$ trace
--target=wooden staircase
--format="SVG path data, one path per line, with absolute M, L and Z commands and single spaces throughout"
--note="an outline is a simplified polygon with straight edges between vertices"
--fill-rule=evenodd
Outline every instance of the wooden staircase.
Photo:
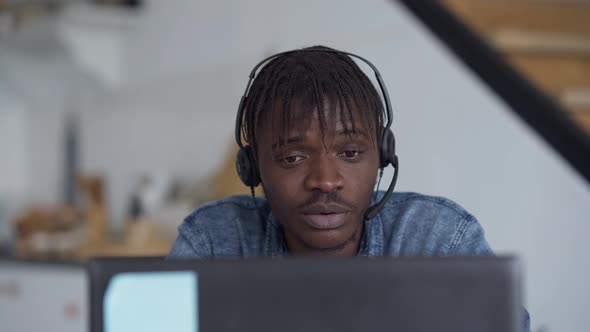
M 590 1 L 585 0 L 441 0 L 444 5 L 504 54 L 509 62 L 529 79 L 532 83 L 557 100 L 571 117 L 590 135 Z

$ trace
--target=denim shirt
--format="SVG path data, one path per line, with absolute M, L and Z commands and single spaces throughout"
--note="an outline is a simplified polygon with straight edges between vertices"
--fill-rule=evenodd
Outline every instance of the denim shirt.
M 445 198 L 429 196 L 413 193 L 401 193 L 395 192 L 380 212 L 372 219 L 366 220 L 358 255 L 371 257 L 382 256 L 455 256 L 494 255 L 484 236 L 483 229 L 476 218 L 455 203 Z M 184 258 L 233 257 L 244 258 L 262 256 L 274 257 L 287 255 L 288 252 L 281 228 L 265 199 L 246 196 L 235 196 L 205 204 L 188 216 L 179 228 L 179 235 L 170 252 L 171 258 Z M 529 331 L 529 317 L 525 310 L 525 331 Z M 384 193 L 379 192 L 372 202 L 380 200 Z

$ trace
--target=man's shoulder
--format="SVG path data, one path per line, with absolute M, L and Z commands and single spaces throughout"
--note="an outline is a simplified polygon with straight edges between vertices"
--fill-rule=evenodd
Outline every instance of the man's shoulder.
M 258 214 L 258 209 L 263 209 L 266 205 L 266 201 L 261 198 L 252 199 L 251 196 L 240 195 L 238 196 L 232 196 L 225 198 L 208 202 L 201 205 L 185 218 L 183 225 L 180 227 L 209 227 L 213 221 L 220 226 L 227 226 L 227 224 L 245 220 L 247 221 L 252 220 L 252 216 Z
M 222 199 L 208 202 L 198 207 L 196 210 L 186 217 L 180 228 L 180 232 L 188 232 L 192 233 L 197 232 L 216 237 L 244 229 L 247 231 L 257 231 L 262 225 L 258 209 L 265 210 L 266 203 L 264 199 L 258 198 L 254 200 L 249 196 L 233 196 Z
M 262 198 L 253 199 L 248 196 L 234 196 L 209 202 L 202 205 L 185 218 L 179 229 L 180 236 L 184 238 L 194 247 L 199 247 L 209 255 L 230 256 L 243 256 L 252 252 L 258 252 L 261 240 L 264 236 L 265 227 L 264 222 L 264 214 L 267 209 L 266 201 Z
M 483 230 L 475 217 L 458 204 L 450 199 L 444 197 L 425 195 L 417 193 L 395 193 L 387 202 L 380 216 L 383 223 L 384 238 L 391 251 L 401 254 L 440 255 L 451 255 L 463 252 L 461 250 L 472 237 L 477 236 L 480 243 L 473 243 L 472 252 L 477 252 L 480 247 L 487 250 L 487 245 L 483 237 Z
M 192 212 L 186 219 L 194 219 L 199 217 L 213 215 L 218 216 L 219 214 L 226 215 L 229 213 L 238 213 L 246 211 L 256 210 L 257 206 L 251 196 L 241 195 L 233 196 L 207 202 L 201 205 Z M 258 197 L 255 202 L 260 205 L 260 200 Z
M 461 219 L 465 219 L 473 216 L 462 207 L 451 199 L 439 196 L 428 195 L 412 192 L 400 192 L 394 194 L 386 203 L 384 210 L 390 213 L 395 212 L 400 213 L 418 213 L 422 215 L 434 214 L 440 216 L 442 214 L 446 216 L 452 216 Z

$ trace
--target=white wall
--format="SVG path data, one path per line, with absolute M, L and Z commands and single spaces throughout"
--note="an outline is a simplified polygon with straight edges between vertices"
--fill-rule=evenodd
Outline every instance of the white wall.
M 28 193 L 30 168 L 30 157 L 28 153 L 30 149 L 29 141 L 27 133 L 29 132 L 27 115 L 25 106 L 16 98 L 8 93 L 7 89 L 3 87 L 5 89 L 0 88 L 0 157 L 2 161 L 2 173 L 11 175 L 9 176 L 0 176 L 0 241 L 8 239 L 12 231 L 9 221 L 9 215 L 13 214 L 19 202 L 25 199 Z
M 548 331 L 578 331 L 590 325 L 590 317 L 584 313 L 590 305 L 590 288 L 585 284 L 590 278 L 590 267 L 584 253 L 590 248 L 585 239 L 590 230 L 588 222 L 590 187 L 535 134 L 512 115 L 511 111 L 461 65 L 404 10 L 386 0 L 357 1 L 235 1 L 229 2 L 176 0 L 172 1 L 151 1 L 126 35 L 124 88 L 98 103 L 89 103 L 82 109 L 83 147 L 82 165 L 85 170 L 104 172 L 109 178 L 109 201 L 114 211 L 115 227 L 120 226 L 126 201 L 137 173 L 179 173 L 197 178 L 208 175 L 222 161 L 231 142 L 235 111 L 250 69 L 260 57 L 272 52 L 317 44 L 322 44 L 358 53 L 373 61 L 384 77 L 394 106 L 394 123 L 401 166 L 398 190 L 422 192 L 450 197 L 474 214 L 486 229 L 489 242 L 500 253 L 519 253 L 526 263 L 527 306 L 531 313 L 533 328 Z M 384 184 L 392 176 L 388 171 Z

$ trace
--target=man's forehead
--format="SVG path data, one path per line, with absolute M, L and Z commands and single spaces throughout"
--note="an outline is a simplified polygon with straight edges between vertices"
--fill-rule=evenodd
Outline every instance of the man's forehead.
M 304 131 L 292 131 L 288 132 L 283 135 L 277 134 L 272 137 L 272 148 L 275 149 L 285 145 L 294 144 L 304 142 L 309 138 L 309 130 Z M 370 139 L 370 138 L 366 131 L 361 129 L 346 128 L 342 128 L 331 132 L 327 132 L 324 138 L 328 137 L 333 140 L 337 138 L 345 138 L 350 139 L 359 138 Z
M 273 119 L 274 124 L 270 128 L 266 127 L 265 131 L 270 132 L 273 136 L 290 137 L 302 136 L 307 137 L 309 132 L 320 131 L 327 136 L 340 136 L 345 135 L 352 136 L 356 136 L 360 135 L 367 136 L 370 130 L 369 126 L 365 126 L 363 121 L 356 121 L 345 118 L 343 122 L 339 116 L 336 120 L 329 116 L 322 119 L 316 114 L 308 119 L 291 119 L 285 123 L 282 121 L 285 119 L 277 118 Z
M 295 98 L 287 103 L 281 99 L 277 99 L 271 109 L 260 115 L 259 119 L 259 125 L 266 126 L 279 127 L 283 130 L 292 131 L 306 130 L 314 123 L 320 122 L 327 128 L 331 127 L 335 131 L 345 128 L 354 128 L 366 130 L 367 126 L 363 120 L 366 111 L 352 102 L 348 103 L 342 107 L 340 102 L 336 101 L 332 98 L 325 97 L 321 106 L 311 102 Z

